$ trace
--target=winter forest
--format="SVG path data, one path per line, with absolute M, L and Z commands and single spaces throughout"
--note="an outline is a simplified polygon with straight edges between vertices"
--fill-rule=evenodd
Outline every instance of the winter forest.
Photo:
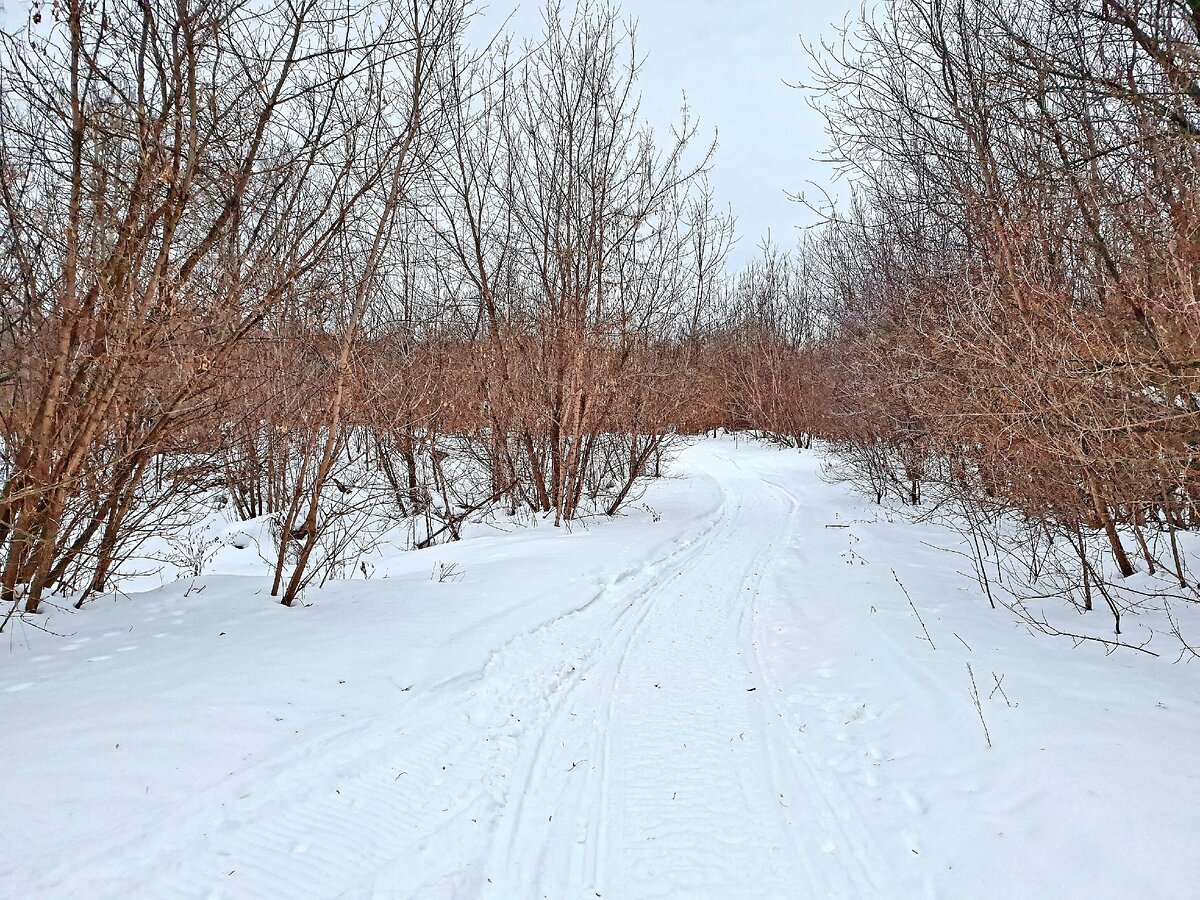
M 666 129 L 646 118 L 638 3 L 550 2 L 533 37 L 517 35 L 471 0 L 9 0 L 0 37 L 0 710 L 11 759 L 0 785 L 0 894 L 15 897 L 811 898 L 1200 897 L 1200 661 L 1200 3 L 1188 0 L 874 0 L 793 41 L 791 67 L 770 78 L 820 121 L 822 183 L 772 172 L 807 225 L 784 234 L 744 234 L 735 197 L 717 190 L 725 138 L 686 97 Z M 695 1 L 730 18 L 769 16 L 771 4 Z M 651 5 L 687 21 L 691 1 Z

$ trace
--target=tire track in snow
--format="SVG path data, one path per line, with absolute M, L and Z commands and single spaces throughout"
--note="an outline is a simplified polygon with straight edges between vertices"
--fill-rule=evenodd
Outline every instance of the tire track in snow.
M 813 765 L 810 748 L 801 745 L 795 738 L 798 729 L 788 710 L 781 706 L 775 698 L 784 692 L 774 677 L 757 638 L 757 595 L 769 572 L 769 553 L 765 552 L 756 573 L 750 599 L 741 612 L 739 627 L 742 646 L 746 648 L 762 686 L 762 719 L 764 732 L 773 720 L 784 733 L 785 748 L 770 740 L 762 742 L 768 765 L 785 780 L 790 780 L 788 796 L 796 803 L 806 804 L 790 816 L 781 816 L 784 826 L 797 841 L 798 850 L 806 860 L 820 859 L 799 837 L 792 816 L 816 814 L 802 822 L 809 843 L 824 835 L 819 852 L 828 858 L 825 865 L 807 865 L 814 888 L 819 885 L 823 897 L 874 897 L 882 894 L 879 874 L 884 873 L 883 882 L 888 883 L 886 864 L 875 850 L 869 831 L 861 824 L 865 819 L 850 797 L 828 773 L 822 773 Z M 775 481 L 763 479 L 789 503 L 787 523 L 777 546 L 788 548 L 795 542 L 801 502 L 792 491 Z M 785 794 L 780 793 L 781 809 L 794 809 L 784 803 Z M 787 749 L 788 757 L 781 757 L 781 751 Z
M 492 881 L 500 896 L 565 896 L 573 887 L 576 893 L 584 885 L 593 894 L 602 878 L 607 819 L 604 814 L 608 783 L 609 731 L 613 717 L 616 694 L 626 660 L 665 585 L 683 573 L 696 560 L 711 552 L 729 516 L 725 495 L 708 527 L 692 542 L 661 559 L 627 572 L 610 583 L 613 589 L 636 581 L 636 585 L 621 599 L 621 609 L 609 632 L 621 636 L 597 635 L 600 650 L 589 660 L 590 666 L 572 684 L 573 695 L 564 698 L 533 740 L 532 751 L 522 765 L 524 790 L 518 794 L 512 809 L 504 812 L 489 856 L 488 871 L 496 874 Z M 569 835 L 567 860 L 547 860 L 563 837 L 552 827 L 554 818 L 574 822 L 574 830 L 584 832 L 582 842 Z M 554 798 L 553 813 L 531 812 L 529 800 L 539 777 L 551 776 L 547 789 Z M 600 711 L 588 722 L 570 721 L 567 700 L 582 708 L 593 706 Z M 575 758 L 564 772 L 552 762 L 555 740 L 559 750 L 573 745 Z M 580 762 L 587 762 L 586 779 L 565 779 L 558 795 L 554 795 L 553 775 L 572 775 Z M 529 841 L 531 832 L 541 832 L 543 839 L 535 860 L 517 846 L 519 840 Z M 678 574 L 661 577 L 674 568 Z
M 788 504 L 778 531 L 784 547 L 791 544 L 800 511 L 795 497 L 776 484 L 764 495 L 761 485 L 739 497 L 723 482 L 726 495 L 720 524 L 687 560 L 653 566 L 661 574 L 631 592 L 628 607 L 642 612 L 620 623 L 621 636 L 595 657 L 536 735 L 522 765 L 522 789 L 511 809 L 505 809 L 488 860 L 492 896 L 562 896 L 584 892 L 617 895 L 733 896 L 738 887 L 754 896 L 790 896 L 800 883 L 829 896 L 865 896 L 873 893 L 865 832 L 849 832 L 834 809 L 844 799 L 811 766 L 801 767 L 776 747 L 778 731 L 787 729 L 785 717 L 766 696 L 772 688 L 765 682 L 756 696 L 746 686 L 764 667 L 753 645 L 754 598 L 768 571 L 775 543 L 734 561 L 713 553 L 721 547 L 745 546 L 753 517 L 774 516 L 781 499 Z M 635 695 L 651 690 L 630 668 L 657 674 L 656 691 L 672 676 L 673 648 L 663 645 L 662 633 L 700 611 L 679 602 L 707 593 L 706 617 L 699 617 L 696 649 L 717 659 L 724 647 L 725 675 L 736 678 L 736 686 L 689 685 L 671 703 L 682 712 L 657 733 Z M 692 792 L 693 818 L 670 811 L 680 791 L 667 795 L 675 739 L 686 753 L 689 740 L 705 747 L 708 765 L 725 776 Z M 671 868 L 670 851 L 658 862 L 645 846 L 662 839 L 678 857 L 692 857 L 697 871 L 727 879 L 726 894 Z M 740 854 L 771 869 L 771 880 L 748 884 L 737 860 L 715 873 L 710 861 L 752 844 L 767 848 Z M 623 892 L 620 871 L 610 875 L 609 856 L 625 864 L 645 850 L 648 879 Z M 714 733 L 724 728 L 758 748 L 749 764 L 730 762 L 738 747 L 722 752 Z M 731 812 L 747 833 L 721 837 L 712 831 Z M 806 805 L 800 823 L 785 813 L 779 802 L 784 795 Z M 837 835 L 836 854 L 813 844 L 813 832 Z M 629 752 L 641 732 L 649 732 L 656 747 Z M 645 765 L 647 753 L 654 770 L 645 784 L 630 766 Z M 626 825 L 626 818 L 654 823 L 647 833 Z M 589 722 L 570 711 L 575 708 L 596 710 Z M 579 763 L 588 763 L 585 779 L 572 778 Z M 717 709 L 733 700 L 731 715 Z
M 725 524 L 726 551 L 703 561 L 694 569 L 681 572 L 669 588 L 680 595 L 631 661 L 648 676 L 662 679 L 662 693 L 652 694 L 649 710 L 628 702 L 623 722 L 624 818 L 629 820 L 622 855 L 629 865 L 614 878 L 617 896 L 788 896 L 804 879 L 803 865 L 778 827 L 768 827 L 775 786 L 768 773 L 765 780 L 758 753 L 745 750 L 766 737 L 752 725 L 757 699 L 750 693 L 748 672 L 736 641 L 737 610 L 747 602 L 746 593 L 760 554 L 739 555 L 749 547 L 747 525 L 772 511 L 750 504 L 748 495 L 737 495 L 727 471 L 722 482 L 732 514 Z M 679 687 L 668 683 L 678 675 L 685 676 Z

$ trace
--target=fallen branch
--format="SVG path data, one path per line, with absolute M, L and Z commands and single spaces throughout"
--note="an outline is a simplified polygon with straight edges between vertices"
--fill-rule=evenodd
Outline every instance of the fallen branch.
M 423 540 L 416 544 L 416 549 L 424 549 L 431 545 L 432 540 L 445 531 L 462 523 L 468 517 L 480 509 L 496 501 L 518 483 L 514 480 L 488 497 L 453 518 L 440 528 L 430 534 Z

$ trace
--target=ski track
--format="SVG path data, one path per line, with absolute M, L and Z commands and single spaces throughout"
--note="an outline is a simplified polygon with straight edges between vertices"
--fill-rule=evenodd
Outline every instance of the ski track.
M 840 787 L 846 761 L 804 738 L 805 725 L 818 715 L 831 730 L 853 705 L 851 698 L 812 684 L 800 709 L 788 703 L 759 646 L 759 591 L 783 552 L 802 555 L 802 503 L 790 490 L 715 450 L 702 457 L 693 478 L 712 478 L 722 491 L 721 505 L 663 558 L 642 561 L 592 590 L 576 610 L 516 638 L 496 651 L 481 671 L 417 696 L 398 692 L 395 708 L 312 737 L 294 752 L 249 766 L 213 797 L 161 811 L 162 829 L 140 845 L 135 868 L 120 865 L 120 830 L 101 835 L 71 862 L 93 871 L 98 892 L 116 896 L 135 883 L 144 895 L 159 897 L 549 897 L 878 897 L 887 872 L 851 796 Z M 178 855 L 179 833 L 194 834 L 190 854 Z M 753 534 L 772 534 L 776 540 L 755 546 Z M 45 873 L 51 893 L 56 872 Z
M 546 622 L 498 630 L 461 664 L 436 666 L 429 682 L 366 694 L 357 706 L 321 699 L 318 714 L 292 716 L 286 695 L 266 709 L 289 735 L 272 755 L 257 750 L 209 771 L 207 790 L 165 792 L 137 797 L 138 816 L 92 817 L 70 834 L 70 853 L 41 848 L 6 897 L 417 898 L 421 900 L 843 898 L 967 896 L 989 870 L 995 897 L 1035 833 L 1031 802 L 1056 779 L 1060 806 L 1089 796 L 1047 762 L 1006 775 L 1005 756 L 966 752 L 958 742 L 982 743 L 959 673 L 963 659 L 976 659 L 982 676 L 997 630 L 955 646 L 929 586 L 918 597 L 942 649 L 926 648 L 886 566 L 872 566 L 854 547 L 864 539 L 844 529 L 829 490 L 787 453 L 740 452 L 731 441 L 713 441 L 689 449 L 685 465 L 697 519 L 673 523 L 674 542 L 624 547 L 586 572 L 543 570 L 530 592 L 563 591 L 521 622 Z M 1055 751 L 1057 731 L 1034 724 L 1023 746 L 1007 696 L 988 705 L 989 722 L 1023 758 Z M 962 824 L 1001 860 L 990 870 L 953 844 Z M 1011 681 L 1023 716 L 1038 715 L 1035 690 L 1018 669 Z M 1150 895 L 1136 866 L 1103 897 Z M 191 750 L 152 734 L 169 755 L 141 757 L 152 765 L 177 765 Z M 1184 701 L 1168 697 L 1138 721 L 1188 715 Z M 82 635 L 60 648 L 94 660 L 112 659 Z M 140 712 L 113 734 L 134 741 L 147 718 Z M 985 794 L 977 769 L 997 765 L 997 790 Z M 1196 818 L 1180 804 L 1170 833 L 1185 833 Z M 107 632 L 115 653 L 134 649 L 123 630 Z M 1086 879 L 1058 883 L 1081 897 Z M 1152 793 L 1132 783 L 1124 801 Z M 5 690 L 20 695 L 32 684 L 21 679 Z M 1081 815 L 1072 834 L 1085 834 L 1090 822 Z M 1125 752 L 1118 733 L 1107 752 Z M 1195 867 L 1175 850 L 1182 871 Z

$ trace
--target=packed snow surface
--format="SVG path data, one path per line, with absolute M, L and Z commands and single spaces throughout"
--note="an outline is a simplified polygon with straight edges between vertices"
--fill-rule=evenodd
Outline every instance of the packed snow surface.
M 1200 667 L 1031 635 L 980 595 L 954 532 L 891 515 L 821 477 L 820 457 L 722 438 L 692 445 L 628 516 L 560 530 L 539 525 L 383 559 L 370 580 L 332 582 L 292 610 L 271 602 L 265 577 L 211 573 L 39 620 L 60 638 L 14 622 L 4 640 L 0 719 L 7 749 L 0 798 L 0 895 L 7 897 L 822 898 L 1200 897 Z

